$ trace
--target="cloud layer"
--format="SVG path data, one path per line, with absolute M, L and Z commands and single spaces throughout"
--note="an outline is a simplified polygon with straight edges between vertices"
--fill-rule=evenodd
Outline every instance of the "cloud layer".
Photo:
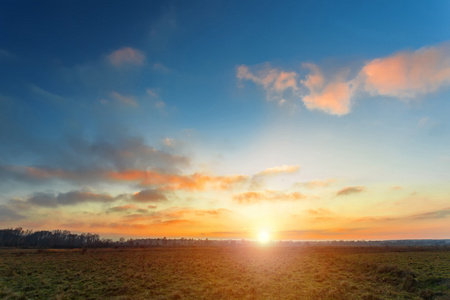
M 304 79 L 299 80 L 299 74 L 294 71 L 285 71 L 273 68 L 268 64 L 251 67 L 244 65 L 238 66 L 236 76 L 240 81 L 249 80 L 265 89 L 267 100 L 277 100 L 281 104 L 285 102 L 287 98 L 300 98 L 308 110 L 320 110 L 333 115 L 344 115 L 350 112 L 357 90 L 372 96 L 380 95 L 403 99 L 416 98 L 436 91 L 450 85 L 450 43 L 445 43 L 435 46 L 422 48 L 415 51 L 404 51 L 388 56 L 371 60 L 365 63 L 353 78 L 348 78 L 346 70 L 338 73 L 325 76 L 323 71 L 316 65 L 311 63 L 306 63 L 302 66 L 310 71 Z

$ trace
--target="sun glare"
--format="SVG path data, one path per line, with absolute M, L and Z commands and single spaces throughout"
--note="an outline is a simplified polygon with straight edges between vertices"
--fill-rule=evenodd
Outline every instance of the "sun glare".
M 265 244 L 269 242 L 270 238 L 270 234 L 266 231 L 262 231 L 259 233 L 258 240 L 259 242 Z

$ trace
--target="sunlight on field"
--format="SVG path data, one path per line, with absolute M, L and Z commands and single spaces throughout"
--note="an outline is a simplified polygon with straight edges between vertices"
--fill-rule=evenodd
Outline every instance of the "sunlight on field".
M 154 247 L 150 248 L 84 249 L 55 251 L 44 249 L 18 250 L 0 249 L 0 299 L 201 299 L 346 299 L 450 299 L 450 251 L 439 249 L 392 248 L 376 247 L 169 247 L 163 248 Z

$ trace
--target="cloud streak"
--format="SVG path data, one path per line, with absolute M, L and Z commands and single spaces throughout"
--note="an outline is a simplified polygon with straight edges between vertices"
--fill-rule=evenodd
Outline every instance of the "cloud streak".
M 271 167 L 273 168 L 268 168 L 263 171 L 256 174 L 255 176 L 270 176 L 282 174 L 289 174 L 298 172 L 300 170 L 300 166 L 298 165 L 280 165 L 282 166 Z
M 247 192 L 238 194 L 232 197 L 234 201 L 240 204 L 256 204 L 266 202 L 289 201 L 296 201 L 303 200 L 307 198 L 304 194 L 297 192 L 287 193 L 276 191 L 268 190 L 258 192 Z
M 414 219 L 441 219 L 450 216 L 450 208 L 447 208 L 443 209 L 435 211 L 423 213 L 414 215 L 409 218 Z
M 110 97 L 116 101 L 117 102 L 124 105 L 135 107 L 139 106 L 134 97 L 130 96 L 125 96 L 120 94 L 120 93 L 114 91 L 110 93 Z
M 340 190 L 336 193 L 336 196 L 345 196 L 353 194 L 358 193 L 365 191 L 365 187 L 363 186 L 354 186 L 352 187 L 346 187 Z
M 195 173 L 190 175 L 184 175 L 156 172 L 158 171 L 149 171 L 138 169 L 128 170 L 118 172 L 110 172 L 106 175 L 109 179 L 119 181 L 130 181 L 137 182 L 142 186 L 152 186 L 167 190 L 199 190 L 212 189 L 225 190 L 232 189 L 235 185 L 246 182 L 249 177 L 242 175 L 220 176 L 207 175 L 199 173 Z
M 324 188 L 329 186 L 335 182 L 336 182 L 336 179 L 330 178 L 331 179 L 319 180 L 314 180 L 306 182 L 299 182 L 294 185 L 296 187 L 305 187 L 311 189 L 320 188 Z
M 102 194 L 85 191 L 70 191 L 65 193 L 59 193 L 56 195 L 52 193 L 44 193 L 40 192 L 36 193 L 26 200 L 27 202 L 34 205 L 48 207 L 56 207 L 62 205 L 75 205 L 77 204 L 91 202 L 91 203 L 96 202 L 105 203 L 112 202 L 117 199 L 107 194 Z

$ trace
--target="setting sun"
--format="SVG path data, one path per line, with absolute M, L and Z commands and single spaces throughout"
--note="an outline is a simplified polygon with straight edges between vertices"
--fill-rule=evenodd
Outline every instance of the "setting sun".
M 269 232 L 265 231 L 261 231 L 258 236 L 258 240 L 259 242 L 264 244 L 269 242 L 270 238 L 270 236 Z

